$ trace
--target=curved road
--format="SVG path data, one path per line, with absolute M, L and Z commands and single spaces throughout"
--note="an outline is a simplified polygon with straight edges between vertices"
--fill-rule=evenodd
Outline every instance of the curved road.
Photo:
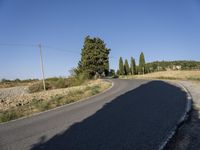
M 186 106 L 186 93 L 177 87 L 166 83 L 162 81 L 126 80 L 113 79 L 114 87 L 108 91 L 99 95 L 84 101 L 67 106 L 62 107 L 58 109 L 40 114 L 32 117 L 0 125 L 0 150 L 24 150 L 29 149 L 36 150 L 40 149 L 51 150 L 134 150 L 156 150 L 167 136 L 170 130 L 177 122 L 183 113 Z

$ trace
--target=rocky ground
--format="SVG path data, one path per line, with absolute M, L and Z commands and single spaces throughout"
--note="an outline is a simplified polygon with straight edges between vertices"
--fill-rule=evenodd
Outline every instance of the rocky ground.
M 16 87 L 8 88 L 4 88 L 0 89 L 0 101 L 1 103 L 7 100 L 8 100 L 9 97 L 14 97 L 18 95 L 23 95 L 28 93 L 28 88 L 25 86 L 21 86 L 23 87 Z
M 187 88 L 191 94 L 193 99 L 193 107 L 191 112 L 191 116 L 189 118 L 178 130 L 174 138 L 173 137 L 171 144 L 170 142 L 166 149 L 167 150 L 200 150 L 200 82 L 194 81 L 178 81 Z

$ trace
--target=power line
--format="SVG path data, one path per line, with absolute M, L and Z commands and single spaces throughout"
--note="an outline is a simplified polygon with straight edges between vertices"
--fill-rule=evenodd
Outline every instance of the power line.
M 7 44 L 9 43 L 3 44 L 0 43 L 0 46 L 11 47 L 9 46 L 14 47 L 12 46 L 17 47 L 15 46 L 22 47 L 37 47 L 37 45 L 29 44 L 9 44 L 11 43 Z
M 68 50 L 60 48 L 53 47 L 48 45 L 43 45 L 43 48 L 56 51 L 59 52 L 67 54 L 70 53 L 74 53 L 79 54 L 82 52 L 76 51 Z M 38 46 L 39 45 L 33 44 L 22 44 L 8 43 L 0 43 L 0 46 L 11 47 L 33 47 L 37 48 Z M 110 56 L 109 58 L 114 59 L 118 59 L 118 58 L 114 56 Z
M 45 45 L 43 45 L 44 48 L 49 49 L 60 52 L 65 53 L 76 53 L 80 54 L 80 52 L 78 51 L 74 51 L 68 50 L 57 48 L 51 46 Z
M 6 44 L 2 43 L 4 44 L 0 43 L 0 46 L 11 47 L 36 47 L 37 49 L 38 45 L 30 44 L 19 44 L 5 43 Z M 45 45 L 43 45 L 43 49 L 44 48 L 56 51 L 64 53 L 79 53 L 80 55 L 80 52 L 78 51 L 73 51 L 64 49 L 56 48 L 51 46 Z
M 80 54 L 82 52 L 76 51 L 71 51 L 62 49 L 49 46 L 45 45 L 43 45 L 44 48 L 51 49 L 55 51 L 62 52 L 63 53 L 67 52 Z M 112 56 L 111 56 L 108 58 L 114 59 L 118 59 L 118 57 Z

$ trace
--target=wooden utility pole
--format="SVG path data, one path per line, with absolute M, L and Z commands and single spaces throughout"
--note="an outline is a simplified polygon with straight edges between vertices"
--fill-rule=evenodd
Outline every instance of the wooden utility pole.
M 39 44 L 40 54 L 41 68 L 41 70 L 43 78 L 43 82 L 44 92 L 46 90 L 45 83 L 44 69 L 43 63 L 42 50 L 42 46 L 43 45 Z

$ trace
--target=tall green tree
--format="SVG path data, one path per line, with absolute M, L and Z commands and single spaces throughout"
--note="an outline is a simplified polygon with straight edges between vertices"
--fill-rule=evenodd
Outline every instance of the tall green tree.
M 123 60 L 121 56 L 119 59 L 119 75 L 124 75 L 124 69 Z
M 129 75 L 130 71 L 129 64 L 128 65 L 128 61 L 129 60 L 125 59 L 124 69 L 125 75 Z
M 138 72 L 139 70 L 139 74 L 144 74 L 145 72 L 145 59 L 144 54 L 145 53 L 141 52 L 139 60 L 139 67 L 138 70 L 139 68 Z
M 79 73 L 83 73 L 85 74 L 90 78 L 94 77 L 96 74 L 103 75 L 103 74 L 108 75 L 109 71 L 109 57 L 110 49 L 106 48 L 106 43 L 105 45 L 104 41 L 99 38 L 92 38 L 89 36 L 87 36 L 84 41 L 84 43 L 81 54 L 81 59 L 78 65 L 77 72 Z
M 136 65 L 135 60 L 132 56 L 131 58 L 131 62 L 130 71 L 132 75 L 136 74 Z

